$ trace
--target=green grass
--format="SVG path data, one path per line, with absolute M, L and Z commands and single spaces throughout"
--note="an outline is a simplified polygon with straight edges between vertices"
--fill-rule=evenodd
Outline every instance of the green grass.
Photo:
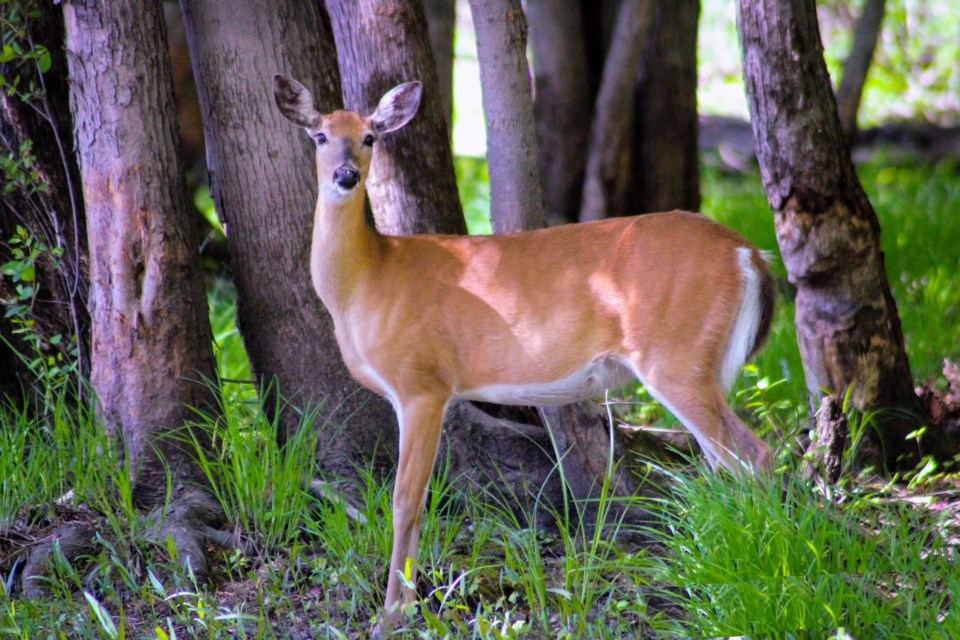
M 955 637 L 960 631 L 952 605 L 960 585 L 954 565 L 958 527 L 951 508 L 942 508 L 943 495 L 906 495 L 894 487 L 835 489 L 829 497 L 794 477 L 761 484 L 717 476 L 702 467 L 665 470 L 671 494 L 659 500 L 634 498 L 635 506 L 658 515 L 663 525 L 639 529 L 616 516 L 625 499 L 601 498 L 599 527 L 572 526 L 562 512 L 557 527 L 543 526 L 544 511 L 517 516 L 492 489 L 480 497 L 462 494 L 442 463 L 431 485 L 420 557 L 422 572 L 417 584 L 422 608 L 399 637 L 555 638 L 680 637 L 785 634 L 776 637 L 824 637 L 842 626 L 855 638 Z M 307 440 L 281 450 L 275 441 L 275 426 L 247 401 L 225 406 L 226 420 L 205 426 L 213 432 L 216 446 L 205 454 L 205 467 L 230 519 L 249 542 L 247 555 L 228 550 L 214 552 L 212 581 L 203 584 L 177 563 L 177 550 L 145 538 L 140 514 L 104 501 L 122 480 L 110 475 L 117 458 L 92 465 L 82 484 L 91 498 L 69 501 L 76 510 L 105 515 L 92 553 L 72 563 L 56 559 L 44 600 L 25 600 L 14 585 L 15 566 L 0 552 L 0 637 L 284 638 L 299 632 L 321 637 L 354 637 L 365 632 L 381 608 L 390 540 L 390 486 L 366 474 L 356 516 L 342 500 L 319 500 L 310 494 L 307 481 L 312 470 L 312 444 Z M 66 483 L 45 489 L 38 485 L 5 486 L 6 504 L 36 504 L 64 490 Z M 43 476 L 36 467 L 61 457 L 52 440 L 35 439 L 32 455 L 20 463 L 26 478 Z M 105 445 L 93 419 L 76 431 L 89 447 Z M 645 534 L 645 544 L 617 542 L 613 531 Z M 7 411 L 2 417 L 29 431 L 39 425 Z M 82 465 L 62 471 L 64 481 Z
M 669 587 L 663 597 L 688 615 L 667 625 L 671 636 L 719 636 L 793 633 L 793 637 L 823 637 L 823 629 L 844 628 L 862 638 L 952 638 L 960 632 L 957 614 L 946 615 L 960 587 L 955 568 L 954 548 L 936 532 L 940 523 L 935 514 L 885 497 L 863 493 L 844 493 L 833 503 L 795 477 L 784 484 L 737 483 L 705 472 L 698 477 L 676 476 L 673 494 L 662 504 L 668 527 L 653 534 L 671 552 L 657 558 L 656 584 Z

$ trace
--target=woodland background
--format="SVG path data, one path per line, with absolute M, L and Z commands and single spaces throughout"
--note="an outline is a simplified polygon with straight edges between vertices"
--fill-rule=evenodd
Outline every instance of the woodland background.
M 641 388 L 620 390 L 605 407 L 579 406 L 552 414 L 464 404 L 452 413 L 425 523 L 420 612 L 401 635 L 504 637 L 687 637 L 789 632 L 795 637 L 950 637 L 957 634 L 955 459 L 960 405 L 960 255 L 958 149 L 960 106 L 960 9 L 927 0 L 813 2 L 534 2 L 495 2 L 279 2 L 271 6 L 184 1 L 180 4 L 84 3 L 3 2 L 3 214 L 0 220 L 1 388 L 6 401 L 0 415 L 0 634 L 18 637 L 362 637 L 379 608 L 389 539 L 389 479 L 395 449 L 394 418 L 386 403 L 357 389 L 344 374 L 305 271 L 314 183 L 310 150 L 275 114 L 268 87 L 275 72 L 292 74 L 316 91 L 326 111 L 342 104 L 365 111 L 389 85 L 424 77 L 428 96 L 412 128 L 379 150 L 382 189 L 371 189 L 372 213 L 382 232 L 485 232 L 681 206 L 704 211 L 773 251 L 791 213 L 777 194 L 784 181 L 797 185 L 816 220 L 837 221 L 827 273 L 786 252 L 776 263 L 780 308 L 771 344 L 736 384 L 736 407 L 777 449 L 786 489 L 743 485 L 705 473 L 689 440 Z M 855 121 L 843 111 L 857 46 L 878 8 L 884 10 Z M 835 364 L 804 342 L 803 329 L 833 323 L 853 328 L 836 352 L 873 355 Z M 735 16 L 746 14 L 744 46 L 762 54 L 745 87 Z M 819 55 L 835 81 L 842 116 L 815 80 Z M 809 437 L 817 410 L 820 443 L 835 438 L 842 445 L 824 455 Z M 779 64 L 788 48 L 804 60 L 795 78 Z M 569 84 L 578 63 L 589 90 Z M 843 221 L 871 219 L 869 234 Z M 858 169 L 845 166 L 846 135 Z M 872 391 L 863 372 L 881 372 Z M 815 14 L 826 49 L 817 50 Z M 612 436 L 618 473 L 609 465 Z

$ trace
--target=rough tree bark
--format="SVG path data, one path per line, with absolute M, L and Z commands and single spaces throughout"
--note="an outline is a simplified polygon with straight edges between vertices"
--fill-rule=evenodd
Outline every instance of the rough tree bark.
M 367 185 L 377 229 L 386 235 L 402 235 L 414 233 L 466 233 L 466 226 L 457 194 L 451 147 L 447 135 L 436 71 L 427 34 L 426 18 L 421 0 L 392 0 L 387 11 L 378 0 L 328 0 L 327 4 L 337 44 L 345 107 L 366 114 L 372 113 L 382 95 L 401 82 L 419 80 L 423 86 L 421 104 L 415 119 L 402 130 L 379 141 Z
M 884 462 L 888 467 L 913 464 L 920 453 L 944 454 L 942 434 L 931 429 L 919 443 L 904 436 L 921 424 L 922 407 L 915 395 L 898 314 L 885 271 L 878 220 L 855 172 L 841 127 L 824 60 L 814 0 L 738 0 L 738 20 L 745 78 L 758 157 L 767 198 L 775 213 L 778 242 L 790 281 L 797 287 L 796 325 L 809 393 L 815 408 L 824 389 L 841 395 L 851 387 L 853 404 L 862 411 L 881 410 L 872 446 L 860 448 L 861 459 L 867 463 Z
M 90 301 L 93 323 L 91 380 L 104 420 L 126 447 L 137 498 L 145 506 L 154 506 L 164 499 L 168 471 L 176 477 L 196 477 L 191 455 L 164 435 L 194 419 L 191 407 L 212 412 L 217 405 L 207 383 L 216 377 L 204 286 L 195 247 L 190 244 L 189 208 L 179 150 L 172 98 L 172 83 L 166 50 L 165 31 L 159 4 L 142 5 L 132 0 L 101 3 L 92 1 L 64 3 L 72 103 L 87 215 L 91 286 Z M 158 451 L 165 458 L 166 470 L 157 456 Z
M 52 62 L 48 72 L 40 74 L 37 59 L 22 63 L 17 60 L 0 64 L 0 74 L 12 85 L 15 77 L 19 76 L 21 91 L 34 85 L 44 93 L 24 99 L 21 93 L 11 95 L 6 89 L 0 96 L 0 153 L 8 157 L 30 157 L 40 191 L 27 185 L 5 194 L 0 206 L 0 265 L 12 260 L 10 241 L 19 225 L 50 248 L 60 248 L 64 255 L 57 260 L 48 254 L 40 257 L 33 283 L 38 292 L 30 314 L 44 356 L 71 359 L 69 336 L 76 336 L 78 373 L 89 376 L 89 315 L 86 308 L 86 295 L 88 290 L 86 236 L 78 166 L 72 152 L 72 119 L 70 115 L 64 36 L 63 14 L 59 11 L 42 11 L 24 22 L 25 36 L 18 44 L 26 52 L 42 46 L 48 53 Z M 0 321 L 0 398 L 8 396 L 18 404 L 23 398 L 24 385 L 29 386 L 32 374 L 7 342 L 23 355 L 32 357 L 30 345 L 18 340 L 10 319 L 3 316 Z M 10 278 L 0 275 L 0 300 L 15 300 L 15 285 Z M 14 25 L 17 21 L 12 11 L 23 8 L 14 3 L 0 7 L 0 14 L 5 24 Z M 23 155 L 20 148 L 29 142 L 33 146 Z M 63 338 L 56 346 L 50 341 L 57 334 Z
M 641 65 L 641 75 L 637 87 L 632 177 L 628 182 L 629 214 L 676 209 L 698 211 L 700 206 L 697 92 L 697 30 L 699 15 L 699 0 L 656 0 L 655 23 Z
M 525 16 L 519 0 L 469 0 L 476 33 L 484 113 L 486 118 L 488 167 L 490 183 L 491 222 L 495 233 L 507 233 L 547 226 L 538 164 L 539 158 L 530 89 L 530 75 L 526 55 L 527 27 Z
M 229 248 L 238 295 L 238 321 L 260 388 L 279 385 L 283 438 L 300 425 L 302 413 L 323 406 L 316 425 L 330 421 L 322 430 L 317 453 L 323 467 L 336 473 L 352 477 L 359 461 L 372 460 L 377 468 L 387 467 L 395 457 L 394 416 L 388 403 L 354 383 L 340 357 L 330 318 L 312 288 L 309 273 L 310 240 L 317 181 L 309 141 L 280 116 L 272 101 L 273 76 L 278 72 L 297 77 L 311 87 L 325 112 L 341 108 L 340 85 L 330 24 L 318 5 L 292 1 L 224 3 L 213 0 L 182 0 L 181 5 L 197 81 L 207 143 L 211 188 L 217 210 L 227 223 Z
M 857 120 L 863 89 L 881 30 L 885 9 L 885 0 L 864 0 L 862 10 L 854 29 L 854 41 L 850 52 L 844 62 L 841 79 L 836 94 L 838 110 L 841 126 L 848 140 L 854 140 L 857 132 Z
M 528 0 L 526 6 L 533 54 L 534 96 L 534 117 L 539 155 L 539 169 L 548 219 L 558 222 L 576 222 L 580 206 L 590 131 L 589 125 L 593 108 L 584 31 L 579 0 Z
M 184 174 L 180 160 L 165 30 L 159 2 L 145 5 L 134 0 L 88 1 L 65 2 L 63 10 L 70 81 L 70 97 L 86 214 L 90 266 L 91 352 L 91 380 L 98 412 L 117 446 L 121 447 L 136 506 L 153 512 L 149 533 L 157 542 L 172 538 L 182 558 L 200 576 L 206 575 L 206 551 L 208 543 L 226 544 L 230 535 L 220 529 L 224 512 L 206 488 L 204 476 L 196 462 L 196 445 L 204 446 L 205 435 L 191 428 L 198 410 L 214 417 L 218 407 L 210 385 L 216 374 L 204 284 L 192 236 Z M 32 595 L 42 590 L 43 580 L 33 580 L 43 573 L 50 546 L 38 545 L 24 567 L 25 590 Z M 93 532 L 87 527 L 62 530 L 63 546 L 80 552 Z
M 586 171 L 579 213 L 579 221 L 599 220 L 612 215 L 625 215 L 631 213 L 626 197 L 631 169 L 634 116 L 634 87 L 644 43 L 653 25 L 653 3 L 649 0 L 625 0 L 620 6 L 614 34 L 606 58 L 590 131 Z
M 424 0 L 430 42 L 438 80 L 438 89 L 441 100 L 442 110 L 447 126 L 448 132 L 452 132 L 453 120 L 453 79 L 454 57 L 454 40 L 456 28 L 456 0 Z

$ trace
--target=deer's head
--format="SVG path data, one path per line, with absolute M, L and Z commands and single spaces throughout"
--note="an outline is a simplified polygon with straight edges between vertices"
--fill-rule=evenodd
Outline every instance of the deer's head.
M 290 121 L 303 128 L 316 144 L 317 175 L 322 197 L 342 198 L 358 192 L 367 177 L 374 145 L 379 136 L 401 128 L 413 118 L 419 106 L 421 95 L 421 84 L 417 82 L 404 83 L 388 91 L 381 99 L 375 112 L 365 117 L 350 111 L 336 111 L 330 114 L 322 114 L 316 109 L 312 95 L 301 83 L 278 74 L 274 80 L 274 97 L 279 110 Z

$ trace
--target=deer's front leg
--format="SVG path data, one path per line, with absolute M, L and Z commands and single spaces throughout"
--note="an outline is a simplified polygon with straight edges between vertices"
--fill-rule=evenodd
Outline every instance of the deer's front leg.
M 409 558 L 410 566 L 409 581 L 416 582 L 416 564 L 420 529 L 426 490 L 436 458 L 447 399 L 446 397 L 421 396 L 399 404 L 398 413 L 400 428 L 400 439 L 398 469 L 393 497 L 393 544 L 385 602 L 386 614 L 375 632 L 385 635 L 392 627 L 404 620 L 406 608 L 415 600 L 415 592 L 402 584 L 400 576 L 405 574 Z

